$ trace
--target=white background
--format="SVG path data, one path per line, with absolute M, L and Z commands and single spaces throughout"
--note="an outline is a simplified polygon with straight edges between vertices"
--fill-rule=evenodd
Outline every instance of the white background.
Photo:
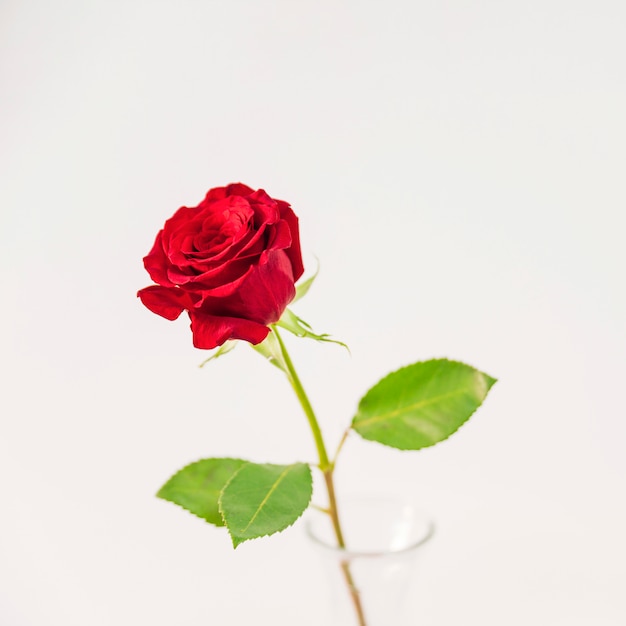
M 205 354 L 193 349 L 186 318 L 172 324 L 146 311 L 134 294 L 150 282 L 141 264 L 159 227 L 180 205 L 196 205 L 209 187 L 240 181 L 290 202 L 299 216 L 307 270 L 322 264 L 317 284 L 295 310 L 320 332 L 329 332 L 350 344 L 352 357 L 340 348 L 294 340 L 289 343 L 332 449 L 363 392 L 385 373 L 409 362 L 439 356 L 464 360 L 500 379 L 483 408 L 451 440 L 419 453 L 402 453 L 351 437 L 337 473 L 341 491 L 409 493 L 436 517 L 439 530 L 413 589 L 414 622 L 423 626 L 625 625 L 626 615 L 625 323 L 626 9 L 621 0 L 435 1 L 38 1 L 3 0 L 0 6 L 1 259 L 0 618 L 1 626 L 203 626 L 208 624 L 323 625 L 325 582 L 299 525 L 266 541 L 248 543 L 233 552 L 226 535 L 153 495 L 176 469 L 201 457 L 233 455 L 275 463 L 315 459 L 306 424 L 284 379 L 244 345 L 208 368 L 197 369 Z

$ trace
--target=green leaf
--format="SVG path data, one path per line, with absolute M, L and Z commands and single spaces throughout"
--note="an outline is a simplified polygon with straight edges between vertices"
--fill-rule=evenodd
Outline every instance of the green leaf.
M 235 547 L 247 540 L 279 532 L 292 525 L 308 507 L 312 494 L 312 478 L 310 468 L 307 464 L 297 463 L 290 465 L 258 464 L 248 463 L 235 474 L 224 488 L 219 500 L 219 507 Z
M 228 340 L 220 346 L 206 359 L 199 365 L 200 368 L 204 367 L 207 363 L 229 352 L 234 349 L 237 344 L 237 340 Z
M 296 285 L 296 293 L 294 298 L 291 302 L 295 302 L 299 300 L 307 294 L 314 281 L 317 277 L 319 273 L 319 262 L 315 272 L 312 276 Z
M 361 400 L 351 426 L 364 438 L 403 450 L 416 450 L 433 445 L 447 438 L 461 427 L 482 403 L 496 379 L 462 363 L 445 359 L 437 359 L 410 365 L 390 374 L 369 390 Z
M 342 346 L 349 351 L 348 345 L 340 341 L 332 339 L 329 334 L 315 334 L 309 324 L 297 316 L 290 310 L 286 309 L 276 325 L 289 331 L 299 337 L 304 337 L 316 340 L 322 342 L 331 342 Z
M 208 458 L 189 464 L 171 477 L 161 488 L 157 493 L 157 497 L 170 501 L 184 508 L 195 515 L 217 526 L 224 526 L 224 522 L 218 508 L 218 502 L 221 491 L 236 471 L 240 469 L 247 461 L 231 458 Z

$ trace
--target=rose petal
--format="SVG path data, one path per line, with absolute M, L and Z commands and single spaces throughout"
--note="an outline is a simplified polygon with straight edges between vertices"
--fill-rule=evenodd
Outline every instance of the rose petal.
M 195 305 L 192 295 L 178 288 L 154 285 L 143 289 L 137 293 L 143 304 L 151 311 L 167 319 L 172 321 L 178 318 L 183 310 L 191 308 Z
M 247 240 L 253 231 L 254 210 L 244 198 L 238 197 L 229 197 L 223 201 L 215 202 L 211 207 L 211 213 L 207 212 L 200 231 L 194 237 L 195 251 L 194 258 L 215 261 L 223 257 L 233 245 L 237 244 L 243 240 Z
M 269 332 L 269 328 L 261 324 L 241 318 L 211 315 L 202 313 L 190 312 L 191 326 L 193 337 L 193 344 L 196 348 L 205 349 L 212 349 L 221 345 L 228 340 L 236 339 L 248 341 L 253 344 L 257 344 L 263 341 Z
M 164 252 L 162 239 L 163 235 L 163 229 L 157 235 L 151 251 L 143 259 L 144 266 L 151 278 L 155 283 L 167 286 L 174 286 L 168 277 L 166 268 L 170 265 Z
M 268 240 L 266 249 L 271 250 L 280 250 L 290 248 L 292 241 L 292 237 L 290 228 L 286 220 L 279 220 L 275 225 L 271 227 L 270 235 Z
M 228 196 L 234 195 L 247 196 L 253 193 L 253 189 L 241 183 L 231 183 L 225 187 L 221 187 L 210 189 L 205 198 L 205 201 L 210 201 L 222 199 Z
M 255 227 L 258 228 L 263 224 L 275 224 L 280 218 L 280 214 L 277 202 L 268 195 L 264 190 L 260 189 L 249 196 L 248 200 L 255 213 Z
M 262 324 L 270 324 L 279 320 L 287 305 L 295 297 L 295 290 L 291 264 L 284 250 L 263 252 L 257 265 L 250 266 L 244 276 L 233 282 L 199 290 L 197 284 L 185 286 L 184 289 L 189 289 L 200 297 L 195 306 L 195 312 L 231 317 L 244 317 Z
M 298 218 L 293 211 L 288 203 L 278 200 L 279 211 L 282 219 L 286 220 L 289 225 L 292 236 L 292 242 L 290 248 L 286 251 L 292 264 L 293 270 L 294 281 L 297 281 L 304 272 L 299 234 L 299 222 Z
M 240 261 L 236 260 L 224 267 L 216 268 L 215 273 L 208 272 L 200 276 L 194 281 L 186 285 L 182 285 L 181 288 L 187 291 L 200 294 L 203 301 L 208 300 L 212 297 L 217 298 L 221 298 L 235 294 L 244 280 L 254 269 L 247 260 Z M 200 308 L 202 302 L 198 302 L 195 307 Z M 231 278 L 230 282 L 221 278 Z
M 223 303 L 229 310 L 266 324 L 278 321 L 290 301 L 294 298 L 295 294 L 293 275 L 291 264 L 284 250 L 265 251 L 260 258 L 259 264 L 253 267 L 245 276 L 232 296 L 223 299 Z

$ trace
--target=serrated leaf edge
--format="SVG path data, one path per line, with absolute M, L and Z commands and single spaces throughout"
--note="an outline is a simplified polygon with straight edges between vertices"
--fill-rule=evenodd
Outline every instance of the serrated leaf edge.
M 201 462 L 209 459 L 203 458 L 187 464 L 174 473 L 170 477 L 160 488 L 155 495 L 158 498 L 175 505 L 197 518 L 202 520 L 206 523 L 217 528 L 225 528 L 226 524 L 222 512 L 219 507 L 219 498 L 218 501 L 218 511 L 222 518 L 223 523 L 221 526 L 214 523 L 183 505 L 162 495 L 161 492 L 166 485 L 179 474 L 188 468 Z M 233 461 L 243 461 L 244 465 L 248 464 L 250 461 L 233 457 L 210 457 L 210 459 L 214 459 Z M 239 472 L 243 465 L 236 471 Z M 233 478 L 231 477 L 228 482 Z
M 358 412 L 365 397 L 390 377 L 402 371 L 419 364 L 424 364 L 434 362 L 445 362 L 458 364 L 466 366 L 483 376 L 487 385 L 487 394 L 498 380 L 469 364 L 464 362 L 446 358 L 435 358 L 416 362 L 399 368 L 389 373 L 368 389 L 359 402 L 357 413 L 353 418 L 351 425 L 351 429 L 355 431 L 360 437 L 367 441 L 371 441 L 404 452 L 411 452 L 433 447 L 447 440 L 456 433 L 463 427 L 482 405 L 482 402 L 461 422 L 457 428 L 445 437 L 433 443 L 422 446 L 419 448 L 403 448 L 383 442 L 359 432 L 355 423 L 358 416 Z M 445 394 L 437 397 L 441 398 L 454 394 Z M 366 422 L 371 421 L 376 418 L 372 418 Z M 412 406 L 418 406 L 422 403 L 420 403 Z
M 310 464 L 302 462 L 295 462 L 285 467 L 292 467 L 296 465 L 303 465 L 307 467 L 311 481 L 311 485 L 310 494 L 306 505 L 301 513 L 290 523 L 270 533 L 266 533 L 250 538 L 245 538 L 240 540 L 232 534 L 226 522 L 222 508 L 222 495 L 230 483 L 240 471 L 242 471 L 245 466 L 250 464 L 253 462 L 248 462 L 236 471 L 229 480 L 223 487 L 218 500 L 218 508 L 232 541 L 234 550 L 235 549 L 244 542 L 269 536 L 282 532 L 296 523 L 300 519 L 311 504 L 313 493 L 313 479 Z M 247 528 L 253 522 L 249 522 Z
M 462 429 L 469 420 L 480 407 L 480 405 L 471 412 L 463 422 L 461 422 L 457 428 L 442 439 L 435 442 L 424 445 L 418 448 L 408 447 L 401 447 L 383 442 L 371 437 L 369 437 L 359 431 L 353 426 L 353 430 L 364 440 L 373 442 L 403 452 L 414 452 L 433 447 L 447 440 Z

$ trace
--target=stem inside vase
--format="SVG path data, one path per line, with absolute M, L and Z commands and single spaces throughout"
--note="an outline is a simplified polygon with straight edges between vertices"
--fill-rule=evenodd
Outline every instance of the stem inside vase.
M 338 510 L 333 479 L 334 465 L 329 459 L 319 424 L 309 399 L 299 378 L 289 354 L 276 326 L 272 326 L 272 329 L 279 344 L 286 369 L 287 377 L 295 392 L 307 419 L 315 442 L 319 460 L 319 467 L 324 476 L 328 497 L 328 512 L 330 516 L 338 548 L 345 549 L 345 543 Z M 340 566 L 358 621 L 358 626 L 367 626 L 360 594 L 350 569 L 349 560 L 340 562 Z
M 335 533 L 328 523 L 327 511 L 310 511 L 305 524 L 308 537 L 322 559 L 330 587 L 334 624 L 342 626 L 356 626 L 360 624 L 354 610 L 354 606 L 345 592 L 344 566 L 348 566 L 349 573 L 358 590 L 362 610 L 366 617 L 367 626 L 410 625 L 415 624 L 415 616 L 409 616 L 406 611 L 409 587 L 417 564 L 434 532 L 434 526 L 429 517 L 420 511 L 412 502 L 391 497 L 375 497 L 369 495 L 362 497 L 349 497 L 341 500 L 342 530 L 348 539 L 346 548 L 337 548 Z

